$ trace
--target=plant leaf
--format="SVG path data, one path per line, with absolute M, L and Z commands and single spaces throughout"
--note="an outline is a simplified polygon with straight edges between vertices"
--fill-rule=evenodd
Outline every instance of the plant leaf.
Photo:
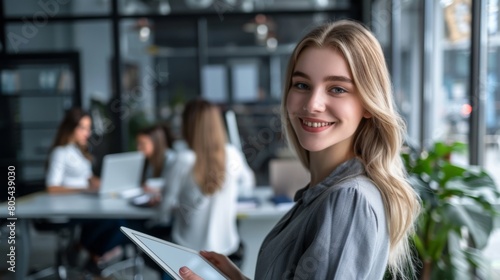
M 472 204 L 468 205 L 456 203 L 449 203 L 446 208 L 447 216 L 450 223 L 459 228 L 462 227 L 466 227 L 477 248 L 484 248 L 488 241 L 489 236 L 493 228 L 493 220 L 492 216 L 485 212 L 478 206 Z
M 451 279 L 464 280 L 468 280 L 472 279 L 470 273 L 470 269 L 471 267 L 463 251 L 460 246 L 460 241 L 461 237 L 457 234 L 452 232 L 449 236 L 449 240 L 448 245 L 450 257 L 450 265 L 451 263 L 450 271 L 452 269 L 454 278 L 449 278 Z
M 444 163 L 441 167 L 441 172 L 445 175 L 440 180 L 440 186 L 445 186 L 448 181 L 453 178 L 462 177 L 466 170 L 465 168 L 447 163 Z

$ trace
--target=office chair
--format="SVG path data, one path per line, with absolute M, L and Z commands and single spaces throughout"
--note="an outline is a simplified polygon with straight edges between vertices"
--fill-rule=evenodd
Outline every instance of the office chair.
M 145 266 L 145 262 L 141 252 L 134 246 L 129 246 L 124 249 L 131 249 L 125 252 L 126 257 L 125 259 L 116 263 L 110 265 L 105 268 L 101 271 L 100 276 L 105 278 L 120 279 L 124 279 L 143 280 L 143 273 Z M 127 245 L 132 245 L 131 243 Z
M 42 233 L 48 233 L 55 234 L 57 239 L 55 254 L 55 265 L 40 270 L 30 275 L 28 279 L 42 279 L 51 276 L 55 276 L 56 278 L 61 280 L 68 279 L 68 273 L 70 265 L 74 265 L 76 254 L 70 250 L 75 243 L 76 237 L 78 230 L 78 226 L 74 224 L 69 223 L 69 220 L 65 219 L 58 220 L 54 219 L 36 219 L 32 221 L 32 225 L 35 230 Z M 32 189 L 40 191 L 45 189 L 45 184 L 43 180 L 39 182 L 33 183 L 29 186 Z
M 55 262 L 53 266 L 48 267 L 29 275 L 29 279 L 42 279 L 50 276 L 54 276 L 58 279 L 64 280 L 68 279 L 69 269 L 72 266 L 76 266 L 76 259 L 77 255 L 75 252 L 71 252 L 72 247 L 75 243 L 77 230 L 78 229 L 76 225 L 70 224 L 66 221 L 59 221 L 47 219 L 36 219 L 31 223 L 36 231 L 55 234 L 57 239 Z

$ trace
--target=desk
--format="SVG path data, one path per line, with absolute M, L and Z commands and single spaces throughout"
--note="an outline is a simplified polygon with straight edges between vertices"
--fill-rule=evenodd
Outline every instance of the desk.
M 104 219 L 115 218 L 138 219 L 147 219 L 153 217 L 157 211 L 153 209 L 135 207 L 129 204 L 128 201 L 118 198 L 108 197 L 99 197 L 98 195 L 84 194 L 62 194 L 52 195 L 45 192 L 40 192 L 19 198 L 16 202 L 14 216 L 17 220 L 8 220 L 8 223 L 14 222 L 16 226 L 16 244 L 16 266 L 15 279 L 25 279 L 28 274 L 29 269 L 30 243 L 30 223 L 31 219 L 44 218 L 86 218 L 91 219 L 99 218 Z M 0 204 L 0 218 L 12 219 L 8 215 L 7 206 L 7 202 Z
M 28 274 L 29 268 L 30 241 L 29 224 L 31 219 L 44 218 L 83 218 L 94 219 L 98 218 L 105 219 L 115 218 L 130 219 L 146 219 L 153 218 L 156 214 L 156 210 L 152 208 L 141 208 L 130 205 L 127 200 L 121 199 L 117 197 L 100 197 L 96 195 L 84 194 L 69 194 L 51 195 L 45 192 L 39 192 L 17 199 L 15 207 L 16 207 L 14 216 L 17 220 L 8 220 L 8 222 L 15 222 L 16 231 L 21 233 L 16 235 L 16 266 L 15 279 L 25 279 Z M 259 187 L 255 189 L 255 195 L 261 202 L 260 206 L 254 208 L 238 210 L 238 216 L 244 229 L 240 231 L 246 236 L 246 229 L 255 231 L 255 227 L 247 226 L 250 223 L 261 221 L 268 221 L 266 228 L 271 224 L 273 225 L 289 209 L 276 207 L 266 199 L 272 195 L 272 188 L 264 187 Z M 5 219 L 13 218 L 8 215 L 7 207 L 7 203 L 0 203 L 0 218 Z M 257 258 L 255 251 L 259 249 L 252 246 L 246 246 L 250 253 L 249 259 Z M 250 237 L 257 238 L 257 240 L 265 238 L 262 236 L 257 236 L 250 234 Z M 250 273 L 248 269 L 243 272 Z M 269 232 L 265 230 L 264 235 Z
M 279 220 L 294 204 L 284 204 L 278 207 L 268 199 L 273 195 L 272 187 L 257 187 L 254 191 L 253 195 L 257 198 L 260 203 L 258 207 L 254 208 L 238 209 L 238 216 L 239 224 L 238 228 L 240 237 L 245 246 L 245 258 L 243 262 L 242 273 L 251 279 L 254 279 L 255 268 L 259 250 L 264 239 L 270 231 Z

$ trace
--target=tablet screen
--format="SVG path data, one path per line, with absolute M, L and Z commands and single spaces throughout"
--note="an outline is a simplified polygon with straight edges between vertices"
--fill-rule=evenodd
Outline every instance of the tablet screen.
M 149 256 L 156 260 L 160 265 L 169 267 L 174 273 L 178 274 L 179 269 L 184 266 L 188 267 L 194 272 L 206 280 L 223 280 L 227 279 L 224 277 L 205 260 L 198 253 L 186 250 L 181 247 L 175 245 L 171 245 L 165 242 L 160 242 L 155 239 L 147 237 L 141 234 L 132 233 L 136 238 L 140 242 L 155 255 L 153 256 Z

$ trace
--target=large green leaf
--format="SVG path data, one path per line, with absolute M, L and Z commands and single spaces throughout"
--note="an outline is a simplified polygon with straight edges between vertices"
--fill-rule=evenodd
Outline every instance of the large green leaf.
M 479 249 L 472 248 L 468 246 L 466 241 L 459 236 L 455 234 L 451 234 L 448 245 L 451 256 L 451 261 L 454 278 L 452 279 L 474 279 L 471 275 L 474 270 L 476 276 L 480 277 L 476 279 L 490 279 L 489 276 L 490 276 L 489 265 Z
M 415 173 L 415 174 L 419 175 L 426 174 L 429 176 L 431 176 L 432 172 L 432 160 L 428 157 L 422 157 L 417 160 L 412 168 L 409 172 Z
M 492 279 L 490 278 L 491 276 L 490 265 L 487 259 L 483 256 L 482 251 L 477 249 L 468 247 L 463 252 L 468 261 L 475 270 L 476 274 L 479 278 L 477 279 Z
M 451 266 L 449 269 L 452 274 L 453 274 L 453 278 L 448 278 L 455 280 L 468 280 L 472 279 L 471 274 L 470 276 L 471 271 L 471 267 L 468 261 L 466 256 L 463 251 L 461 243 L 463 243 L 462 239 L 459 235 L 452 232 L 449 236 L 449 240 L 448 245 L 450 256 L 450 262 Z
M 448 203 L 446 209 L 447 217 L 449 218 L 448 222 L 458 228 L 465 227 L 468 231 L 473 241 L 476 248 L 484 248 L 487 243 L 493 227 L 493 217 L 489 213 L 482 211 L 481 207 L 473 204 L 468 204 L 468 205 L 456 203 Z
M 443 142 L 436 142 L 434 145 L 432 152 L 436 157 L 437 158 L 441 158 L 450 154 L 453 150 L 452 146 L 444 144 Z
M 466 171 L 466 169 L 462 167 L 450 164 L 451 163 L 443 163 L 440 170 L 443 174 L 443 176 L 440 180 L 440 186 L 444 187 L 445 185 L 450 179 L 459 177 L 463 177 L 463 175 Z

